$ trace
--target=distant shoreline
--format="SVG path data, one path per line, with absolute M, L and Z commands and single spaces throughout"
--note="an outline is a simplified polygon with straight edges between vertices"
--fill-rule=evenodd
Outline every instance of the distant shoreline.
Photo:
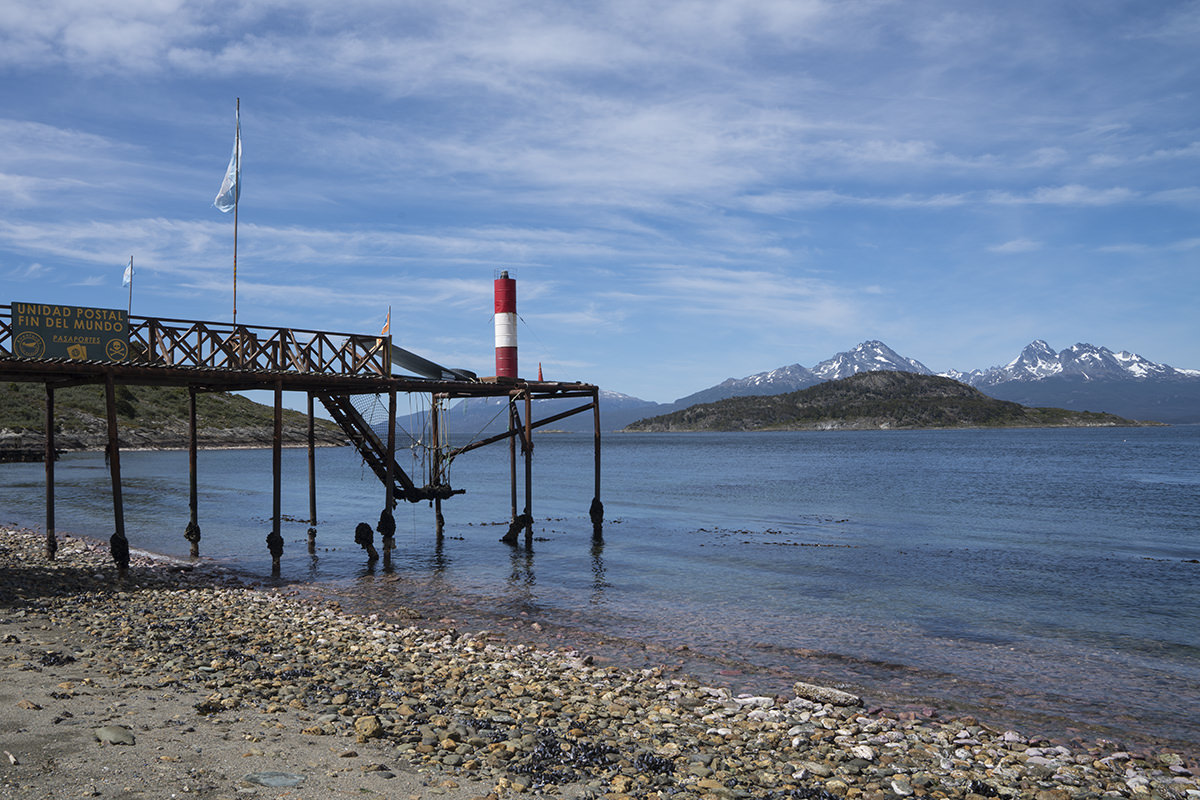
M 800 432 L 853 432 L 962 431 L 1029 430 L 1098 429 L 1158 427 L 1174 427 L 1176 424 L 1153 421 L 1131 421 L 1124 423 L 1089 423 L 1046 425 L 1019 424 L 1001 425 L 919 426 L 894 426 L 884 425 L 872 426 L 858 423 L 838 424 L 816 424 L 792 427 L 761 427 L 750 429 L 674 429 L 666 427 L 647 427 L 637 428 L 627 427 L 612 433 L 633 434 L 658 433 L 685 434 L 693 433 L 750 434 Z

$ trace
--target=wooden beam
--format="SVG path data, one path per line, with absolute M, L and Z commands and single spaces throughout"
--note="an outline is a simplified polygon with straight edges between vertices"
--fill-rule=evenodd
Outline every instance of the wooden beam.
M 523 438 L 525 433 L 524 426 L 520 424 L 519 415 L 518 416 L 518 427 L 512 427 L 506 432 L 495 435 L 449 451 L 448 457 L 452 458 L 467 452 L 513 437 Z M 535 429 L 593 408 L 594 404 L 590 403 L 583 406 L 556 414 L 550 417 L 532 423 L 531 427 Z

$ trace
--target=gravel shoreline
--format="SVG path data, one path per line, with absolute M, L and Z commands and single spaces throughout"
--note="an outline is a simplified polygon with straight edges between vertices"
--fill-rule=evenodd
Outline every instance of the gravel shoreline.
M 515 645 L 496 633 L 435 630 L 344 614 L 335 603 L 302 602 L 284 590 L 251 588 L 210 565 L 182 571 L 178 562 L 137 555 L 121 582 L 103 544 L 60 536 L 58 558 L 46 561 L 42 533 L 0 530 L 0 797 L 239 798 L 421 797 L 474 798 L 538 794 L 571 798 L 668 798 L 719 800 L 845 797 L 1022 798 L 1053 800 L 1099 797 L 1200 798 L 1192 764 L 1173 752 L 1126 752 L 1105 741 L 1074 750 L 965 719 L 935 720 L 864 709 L 853 695 L 801 684 L 787 697 L 740 696 L 656 669 L 632 670 L 594 664 L 585 654 Z

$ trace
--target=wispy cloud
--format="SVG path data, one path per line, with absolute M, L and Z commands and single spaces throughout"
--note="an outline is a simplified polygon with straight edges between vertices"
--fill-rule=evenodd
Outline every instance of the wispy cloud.
M 1125 203 L 1138 199 L 1138 193 L 1128 188 L 1116 187 L 1105 189 L 1097 189 L 1075 184 L 1049 187 L 1040 187 L 1024 194 L 1019 194 L 1008 192 L 994 192 L 989 194 L 989 201 L 996 204 L 1012 205 L 1106 206 Z
M 822 280 L 748 269 L 664 267 L 648 273 L 640 284 L 643 290 L 638 295 L 642 303 L 658 305 L 668 301 L 678 314 L 723 320 L 743 325 L 760 326 L 767 318 L 782 326 L 792 326 L 802 321 L 805 325 L 840 329 L 857 316 L 851 295 L 844 289 Z
M 7 277 L 14 281 L 25 281 L 43 278 L 51 274 L 52 270 L 41 263 L 33 263 L 20 267 L 14 268 L 8 271 Z
M 993 245 L 988 248 L 989 251 L 1002 254 L 1009 254 L 1031 252 L 1041 249 L 1041 243 L 1031 240 L 1022 238 L 1008 241 L 998 245 Z

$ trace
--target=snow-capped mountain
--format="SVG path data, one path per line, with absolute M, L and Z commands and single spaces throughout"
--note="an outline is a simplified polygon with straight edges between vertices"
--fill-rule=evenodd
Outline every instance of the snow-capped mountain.
M 1057 353 L 1043 340 L 1036 340 L 1024 348 L 1017 358 L 1003 366 L 963 373 L 946 373 L 946 375 L 980 388 L 1016 381 L 1024 382 L 1045 380 L 1049 378 L 1073 376 L 1086 381 L 1132 380 L 1189 378 L 1189 372 L 1153 362 L 1137 354 L 1124 351 L 1115 353 L 1107 348 L 1084 343 L 1078 343 Z
M 991 396 L 1029 406 L 1058 407 L 1074 410 L 1104 411 L 1136 419 L 1175 423 L 1200 423 L 1200 371 L 1174 368 L 1126 351 L 1114 352 L 1105 347 L 1080 342 L 1057 353 L 1044 341 L 1036 340 L 1025 347 L 1017 358 L 1005 365 L 964 373 L 953 371 L 941 374 L 972 385 Z
M 673 409 L 681 409 L 695 404 L 711 402 L 737 396 L 780 394 L 800 390 L 828 380 L 835 380 L 868 371 L 899 371 L 932 374 L 930 370 L 919 362 L 900 355 L 879 340 L 869 340 L 861 343 L 851 350 L 841 352 L 809 369 L 798 363 L 741 378 L 729 378 L 717 385 L 678 399 L 672 405 Z
M 902 356 L 880 341 L 870 340 L 859 344 L 852 350 L 839 353 L 831 358 L 821 362 L 812 368 L 812 373 L 821 380 L 835 380 L 851 376 L 860 372 L 879 371 L 897 371 L 929 375 L 933 372 L 918 361 Z

